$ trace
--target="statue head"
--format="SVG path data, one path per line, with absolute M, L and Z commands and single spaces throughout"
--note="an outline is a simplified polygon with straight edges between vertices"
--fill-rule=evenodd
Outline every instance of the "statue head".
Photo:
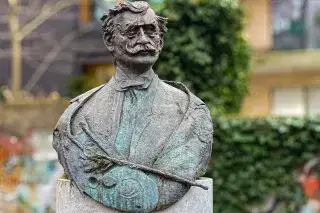
M 127 2 L 118 4 L 102 16 L 103 25 L 102 26 L 104 43 L 115 59 L 116 65 L 120 65 L 136 71 L 149 69 L 156 62 L 163 47 L 163 38 L 166 31 L 166 19 L 158 16 L 155 13 L 150 7 L 148 3 L 141 1 L 137 1 L 132 3 Z

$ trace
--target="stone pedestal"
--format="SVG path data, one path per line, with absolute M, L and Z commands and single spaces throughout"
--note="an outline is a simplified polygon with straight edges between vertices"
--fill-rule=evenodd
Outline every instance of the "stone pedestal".
M 121 212 L 111 209 L 107 208 L 103 205 L 99 203 L 87 196 L 82 196 L 78 189 L 72 184 L 70 180 L 59 179 L 57 185 L 57 205 L 56 207 L 57 213 L 119 213 Z M 212 213 L 213 209 L 213 196 L 212 179 L 206 178 L 202 178 L 196 182 L 198 182 L 209 187 L 208 191 L 198 187 L 192 187 L 184 197 L 178 202 L 174 205 L 167 209 L 156 212 L 159 213 Z

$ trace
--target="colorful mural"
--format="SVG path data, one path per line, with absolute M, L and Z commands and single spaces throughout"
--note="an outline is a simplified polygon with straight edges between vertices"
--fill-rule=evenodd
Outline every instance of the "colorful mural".
M 0 212 L 5 212 L 42 213 L 55 212 L 55 184 L 57 179 L 62 176 L 63 172 L 62 168 L 58 162 L 57 156 L 52 147 L 52 136 L 50 131 L 38 130 L 33 130 L 20 139 L 7 133 L 5 134 L 0 134 L 0 143 L 1 147 L 0 152 L 1 159 L 0 174 Z

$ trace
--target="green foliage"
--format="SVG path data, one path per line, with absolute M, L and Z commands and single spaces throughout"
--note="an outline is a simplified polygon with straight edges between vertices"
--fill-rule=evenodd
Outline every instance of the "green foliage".
M 198 96 L 207 103 L 213 114 L 220 113 L 237 113 L 240 109 L 241 103 L 247 91 L 247 84 L 249 65 L 249 52 L 248 47 L 242 36 L 244 12 L 235 0 L 165 0 L 162 8 L 157 11 L 160 15 L 168 18 L 168 31 L 165 38 L 165 46 L 158 62 L 155 68 L 161 78 L 168 80 L 176 80 L 184 83 Z
M 296 206 L 300 204 L 297 199 L 297 193 L 299 186 L 295 176 L 295 171 L 298 165 L 307 161 L 319 154 L 320 144 L 320 117 L 316 118 L 279 118 L 253 119 L 231 118 L 219 118 L 213 119 L 215 132 L 214 135 L 214 147 L 211 164 L 206 176 L 212 177 L 214 181 L 214 213 L 249 213 L 248 207 L 260 203 L 269 195 L 274 194 L 286 204 L 288 213 L 293 211 Z
M 5 99 L 4 94 L 5 86 L 0 85 L 0 104 L 2 101 L 3 103 Z

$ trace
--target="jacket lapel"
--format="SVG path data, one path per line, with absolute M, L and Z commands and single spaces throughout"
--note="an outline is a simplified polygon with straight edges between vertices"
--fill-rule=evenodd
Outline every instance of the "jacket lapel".
M 117 111 L 122 106 L 117 106 L 119 103 L 119 95 L 117 91 L 115 91 L 113 87 L 114 81 L 112 78 L 107 85 L 108 87 L 101 91 L 102 92 L 96 99 L 93 97 L 92 101 L 85 112 L 84 119 L 87 127 L 91 133 L 91 134 L 95 136 L 95 140 L 103 149 L 109 156 L 114 157 L 119 157 L 119 154 L 116 149 L 114 142 L 117 133 L 118 119 L 119 115 Z

